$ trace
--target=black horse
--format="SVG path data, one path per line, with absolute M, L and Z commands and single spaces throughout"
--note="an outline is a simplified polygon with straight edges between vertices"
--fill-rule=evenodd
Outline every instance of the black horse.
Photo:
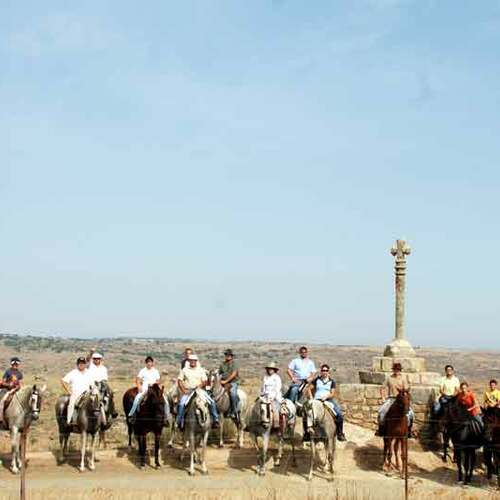
M 137 411 L 133 423 L 128 415 L 132 406 L 134 399 L 138 392 L 136 387 L 127 390 L 123 397 L 123 405 L 127 421 L 129 441 L 129 446 L 131 446 L 131 440 L 132 432 L 137 437 L 140 459 L 140 467 L 144 468 L 146 464 L 146 437 L 148 433 L 153 433 L 155 438 L 155 466 L 157 469 L 161 467 L 159 460 L 160 438 L 165 422 L 165 401 L 163 393 L 163 386 L 156 384 L 152 384 L 148 389 L 141 402 Z
M 500 408 L 498 407 L 487 409 L 484 414 L 485 432 L 484 457 L 487 469 L 487 475 L 488 479 L 491 479 L 493 475 L 496 475 L 498 488 L 500 488 Z
M 450 437 L 454 447 L 454 453 L 458 470 L 458 481 L 468 485 L 471 482 L 476 461 L 476 450 L 483 446 L 484 430 L 477 420 L 470 415 L 465 406 L 457 402 L 455 397 L 449 402 L 445 416 L 444 426 L 446 435 Z

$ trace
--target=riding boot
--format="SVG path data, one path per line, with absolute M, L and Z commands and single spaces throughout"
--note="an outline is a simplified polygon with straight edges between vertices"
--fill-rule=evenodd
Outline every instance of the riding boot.
M 343 424 L 344 424 L 343 420 L 337 422 L 337 437 L 338 441 L 346 441 L 346 437 L 343 430 Z
M 384 423 L 380 423 L 379 422 L 377 431 L 375 432 L 375 436 L 382 437 L 384 436 L 385 432 L 385 427 Z
M 414 438 L 416 437 L 414 433 L 413 432 L 412 428 L 413 426 L 413 422 L 411 422 L 408 427 L 408 439 Z

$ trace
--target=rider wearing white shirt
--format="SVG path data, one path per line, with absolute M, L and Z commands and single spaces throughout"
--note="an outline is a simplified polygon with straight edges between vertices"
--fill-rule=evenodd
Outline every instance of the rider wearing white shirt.
M 80 396 L 90 389 L 93 382 L 89 374 L 87 367 L 86 359 L 82 357 L 79 357 L 76 362 L 77 368 L 73 369 L 62 378 L 61 382 L 64 389 L 70 396 L 67 413 L 67 421 L 68 425 L 71 423 L 76 403 Z
M 145 360 L 146 366 L 140 370 L 136 378 L 136 384 L 138 391 L 138 393 L 135 398 L 131 409 L 128 416 L 133 416 L 137 410 L 138 407 L 142 399 L 147 392 L 149 387 L 154 384 L 160 382 L 160 374 L 154 366 L 154 361 L 152 357 L 148 356 Z
M 88 367 L 88 371 L 90 376 L 94 382 L 108 381 L 108 372 L 106 367 L 102 363 L 103 355 L 97 352 L 91 353 L 91 358 Z
M 260 393 L 260 397 L 266 402 L 273 403 L 275 407 L 279 407 L 279 405 L 283 399 L 282 394 L 282 383 L 281 378 L 277 373 L 279 369 L 275 362 L 270 362 L 266 368 L 266 374 L 263 379 Z

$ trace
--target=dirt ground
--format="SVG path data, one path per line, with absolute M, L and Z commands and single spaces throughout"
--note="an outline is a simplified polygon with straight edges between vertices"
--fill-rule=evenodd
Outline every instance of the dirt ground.
M 334 481 L 330 482 L 326 474 L 318 469 L 311 483 L 306 478 L 309 460 L 309 447 L 297 451 L 298 467 L 292 467 L 290 448 L 286 447 L 284 458 L 279 467 L 274 467 L 270 458 L 266 477 L 260 477 L 255 474 L 256 455 L 249 444 L 242 450 L 235 449 L 231 443 L 222 449 L 211 446 L 207 452 L 208 475 L 204 476 L 197 470 L 195 477 L 189 477 L 186 470 L 187 462 L 179 463 L 179 447 L 172 451 L 163 447 L 161 457 L 162 469 L 158 471 L 149 466 L 143 471 L 137 468 L 136 453 L 123 448 L 99 450 L 96 471 L 78 472 L 76 467 L 80 459 L 74 451 L 64 465 L 58 465 L 54 452 L 30 452 L 27 473 L 28 498 L 32 500 L 87 499 L 152 499 L 175 498 L 198 499 L 293 499 L 297 498 L 386 499 L 404 499 L 404 482 L 395 474 L 388 476 L 380 472 L 381 460 L 380 439 L 374 438 L 371 431 L 347 423 L 348 443 L 338 443 Z M 410 452 L 410 499 L 500 499 L 500 491 L 487 482 L 483 469 L 479 466 L 473 486 L 464 487 L 456 484 L 456 469 L 450 464 L 446 466 L 436 454 L 419 449 L 414 445 Z M 3 465 L 0 469 L 0 499 L 19 499 L 19 476 L 12 475 L 9 470 L 10 456 L 2 453 Z

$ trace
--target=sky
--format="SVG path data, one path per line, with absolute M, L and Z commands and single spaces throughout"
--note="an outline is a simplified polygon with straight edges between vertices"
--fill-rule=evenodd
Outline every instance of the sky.
M 392 339 L 394 328 L 393 259 L 388 251 L 396 238 L 406 238 L 413 250 L 407 261 L 407 335 L 413 345 L 500 348 L 499 310 L 500 198 L 500 1 L 402 0 L 291 1 L 286 0 L 149 2 L 89 0 L 85 2 L 5 0 L 0 6 L 0 332 L 77 336 L 143 335 L 228 340 L 277 340 L 383 345 Z

